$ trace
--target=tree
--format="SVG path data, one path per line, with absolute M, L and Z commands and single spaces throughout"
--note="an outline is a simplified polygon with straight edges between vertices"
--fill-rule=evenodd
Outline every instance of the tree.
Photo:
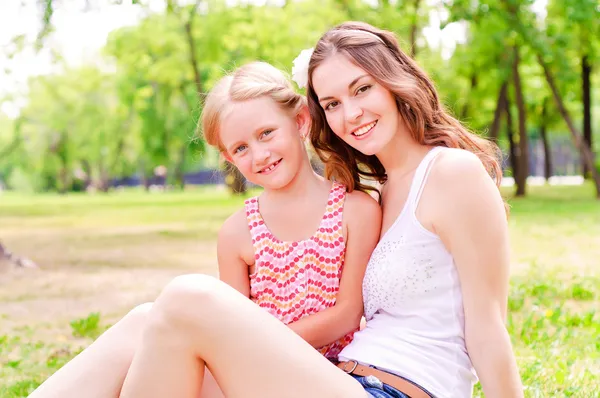
M 547 181 L 552 175 L 552 158 L 550 144 L 547 135 L 547 125 L 548 117 L 547 119 L 548 109 L 548 99 L 549 98 L 545 97 L 542 103 L 541 110 L 541 122 L 539 128 L 539 133 L 543 143 L 544 151 L 544 176 Z
M 106 54 L 113 58 L 119 74 L 119 94 L 121 102 L 131 104 L 138 128 L 135 132 L 138 157 L 137 162 L 145 187 L 149 187 L 157 167 L 164 166 L 168 172 L 166 180 L 174 182 L 177 186 L 183 186 L 183 173 L 193 166 L 192 160 L 195 155 L 204 151 L 203 141 L 193 139 L 200 108 L 199 94 L 194 82 L 194 68 L 182 68 L 181 65 L 190 65 L 188 54 L 188 47 L 178 15 L 172 14 L 153 15 L 143 20 L 139 25 L 120 29 L 111 34 L 105 49 Z
M 600 55 L 600 9 L 596 0 L 579 0 L 559 1 L 555 0 L 548 3 L 548 22 L 547 32 L 548 40 L 556 47 L 560 48 L 561 52 L 569 54 L 571 59 L 579 60 L 579 65 L 572 63 L 568 69 L 574 71 L 577 67 L 580 71 L 579 81 L 582 104 L 583 139 L 589 148 L 593 149 L 592 132 L 592 87 L 593 65 Z M 584 162 L 582 162 L 583 175 L 589 177 L 592 173 Z
M 516 196 L 524 196 L 526 192 L 526 180 L 529 174 L 529 151 L 526 120 L 526 111 L 519 69 L 520 58 L 518 45 L 513 46 L 513 61 L 512 72 L 515 97 L 518 113 L 519 148 L 518 165 L 518 171 L 515 176 L 516 186 L 517 184 Z
M 19 164 L 26 167 L 31 184 L 39 189 L 54 189 L 63 192 L 73 189 L 78 183 L 85 189 L 89 183 L 102 190 L 108 189 L 109 176 L 113 176 L 127 162 L 122 155 L 124 133 L 121 128 L 127 118 L 126 111 L 117 100 L 115 82 L 110 74 L 106 74 L 95 68 L 85 67 L 77 69 L 67 69 L 62 74 L 43 76 L 31 79 L 29 83 L 30 96 L 28 105 L 22 110 L 19 131 L 26 139 L 23 145 L 23 153 Z
M 532 22 L 533 17 L 518 6 L 518 2 L 510 0 L 503 0 L 503 4 L 504 8 L 507 12 L 507 18 L 516 31 L 521 37 L 532 49 L 535 53 L 538 61 L 543 70 L 545 78 L 551 91 L 557 107 L 571 133 L 574 143 L 580 151 L 583 160 L 592 174 L 596 190 L 597 198 L 600 199 L 600 176 L 594 165 L 594 157 L 590 147 L 574 124 L 572 119 L 558 88 L 551 65 L 547 59 L 558 57 L 548 46 L 545 38 Z
M 451 69 L 456 72 L 454 79 L 461 79 L 463 95 L 456 99 L 456 107 L 460 109 L 461 119 L 477 130 L 483 131 L 487 130 L 489 138 L 499 143 L 503 148 L 506 144 L 510 164 L 517 187 L 517 195 L 524 195 L 526 190 L 526 179 L 528 175 L 528 145 L 525 98 L 522 77 L 523 69 L 523 58 L 517 56 L 524 52 L 503 15 L 495 11 L 498 5 L 496 1 L 485 1 L 480 3 L 458 0 L 449 5 L 450 16 L 446 23 L 467 23 L 467 42 L 458 46 L 451 60 Z M 514 135 L 511 103 L 516 103 L 518 114 L 518 141 Z M 506 142 L 499 137 L 503 117 L 506 117 Z M 508 99 L 511 86 L 515 101 Z

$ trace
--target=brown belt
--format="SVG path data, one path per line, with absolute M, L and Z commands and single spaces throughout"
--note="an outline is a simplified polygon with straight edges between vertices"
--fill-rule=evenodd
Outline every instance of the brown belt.
M 350 361 L 346 362 L 341 362 L 336 365 L 346 373 L 361 376 L 373 376 L 378 378 L 382 382 L 398 390 L 412 398 L 432 398 L 429 394 L 415 384 L 401 377 L 370 367 L 361 365 L 354 361 Z

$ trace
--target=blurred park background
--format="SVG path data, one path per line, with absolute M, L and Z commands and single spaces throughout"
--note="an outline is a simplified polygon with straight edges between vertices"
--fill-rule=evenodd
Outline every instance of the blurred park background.
M 512 272 L 508 324 L 528 397 L 600 397 L 600 177 L 600 94 L 600 3 L 596 0 L 268 0 L 1 0 L 0 5 L 0 239 L 5 251 L 0 250 L 0 397 L 23 397 L 134 306 L 153 299 L 170 277 L 199 271 L 216 275 L 216 233 L 224 219 L 257 191 L 232 170 L 226 170 L 195 129 L 204 95 L 224 72 L 251 60 L 262 59 L 290 72 L 293 59 L 304 49 L 312 46 L 326 29 L 344 20 L 361 20 L 396 32 L 403 46 L 435 80 L 444 104 L 473 130 L 498 142 L 504 154 L 503 194 L 511 207 Z

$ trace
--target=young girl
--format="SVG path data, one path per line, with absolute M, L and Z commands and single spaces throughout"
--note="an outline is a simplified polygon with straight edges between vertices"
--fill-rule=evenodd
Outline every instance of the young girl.
M 292 330 L 328 360 L 335 360 L 338 354 L 352 339 L 353 332 L 358 329 L 363 310 L 361 286 L 365 268 L 379 235 L 381 211 L 375 200 L 362 192 L 347 193 L 343 185 L 323 179 L 312 170 L 304 143 L 310 124 L 310 120 L 304 97 L 296 93 L 281 71 L 268 64 L 257 62 L 242 67 L 220 81 L 207 96 L 203 114 L 203 130 L 207 142 L 212 145 L 250 181 L 264 188 L 260 196 L 246 200 L 244 208 L 227 219 L 219 232 L 217 248 L 220 279 L 254 302 Z M 44 383 L 31 397 L 117 397 L 146 320 L 147 306 L 127 316 L 76 358 Z M 206 371 L 203 386 L 182 384 L 183 390 L 157 388 L 154 393 L 163 396 L 217 397 L 222 396 L 211 375 Z M 248 348 L 235 349 L 234 343 L 218 349 L 232 360 L 248 355 Z M 204 365 L 193 364 L 177 376 L 202 375 L 205 371 Z M 197 310 L 209 304 L 199 300 L 188 307 L 192 320 Z M 166 351 L 157 348 L 156 354 L 170 352 L 174 355 L 180 347 L 175 339 Z M 240 330 L 242 339 L 251 340 L 254 334 L 262 331 Z M 211 368 L 218 379 L 221 373 L 220 368 Z M 230 389 L 225 388 L 225 396 L 230 396 Z
M 296 93 L 281 71 L 266 63 L 256 62 L 242 67 L 233 74 L 225 77 L 212 89 L 206 100 L 203 115 L 203 131 L 207 143 L 218 148 L 227 161 L 235 165 L 248 180 L 264 188 L 260 196 L 245 201 L 245 207 L 225 221 L 218 238 L 218 258 L 220 278 L 286 324 L 329 359 L 334 359 L 342 348 L 350 342 L 362 316 L 361 282 L 368 259 L 377 241 L 380 225 L 380 210 L 375 201 L 361 192 L 346 193 L 346 186 L 325 180 L 313 172 L 304 143 L 310 124 L 305 98 Z

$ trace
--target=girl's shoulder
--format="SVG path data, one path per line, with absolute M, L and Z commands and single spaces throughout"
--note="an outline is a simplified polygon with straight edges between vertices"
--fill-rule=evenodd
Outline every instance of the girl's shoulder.
M 381 208 L 376 200 L 370 194 L 360 191 L 354 190 L 354 191 L 346 193 L 346 197 L 344 211 L 347 217 L 356 217 L 360 219 L 368 220 L 370 218 L 379 219 L 381 216 Z
M 251 240 L 247 217 L 246 208 L 241 208 L 225 220 L 221 227 L 218 235 L 218 239 L 221 240 L 225 239 L 230 241 L 233 244 L 239 243 L 245 240 Z

